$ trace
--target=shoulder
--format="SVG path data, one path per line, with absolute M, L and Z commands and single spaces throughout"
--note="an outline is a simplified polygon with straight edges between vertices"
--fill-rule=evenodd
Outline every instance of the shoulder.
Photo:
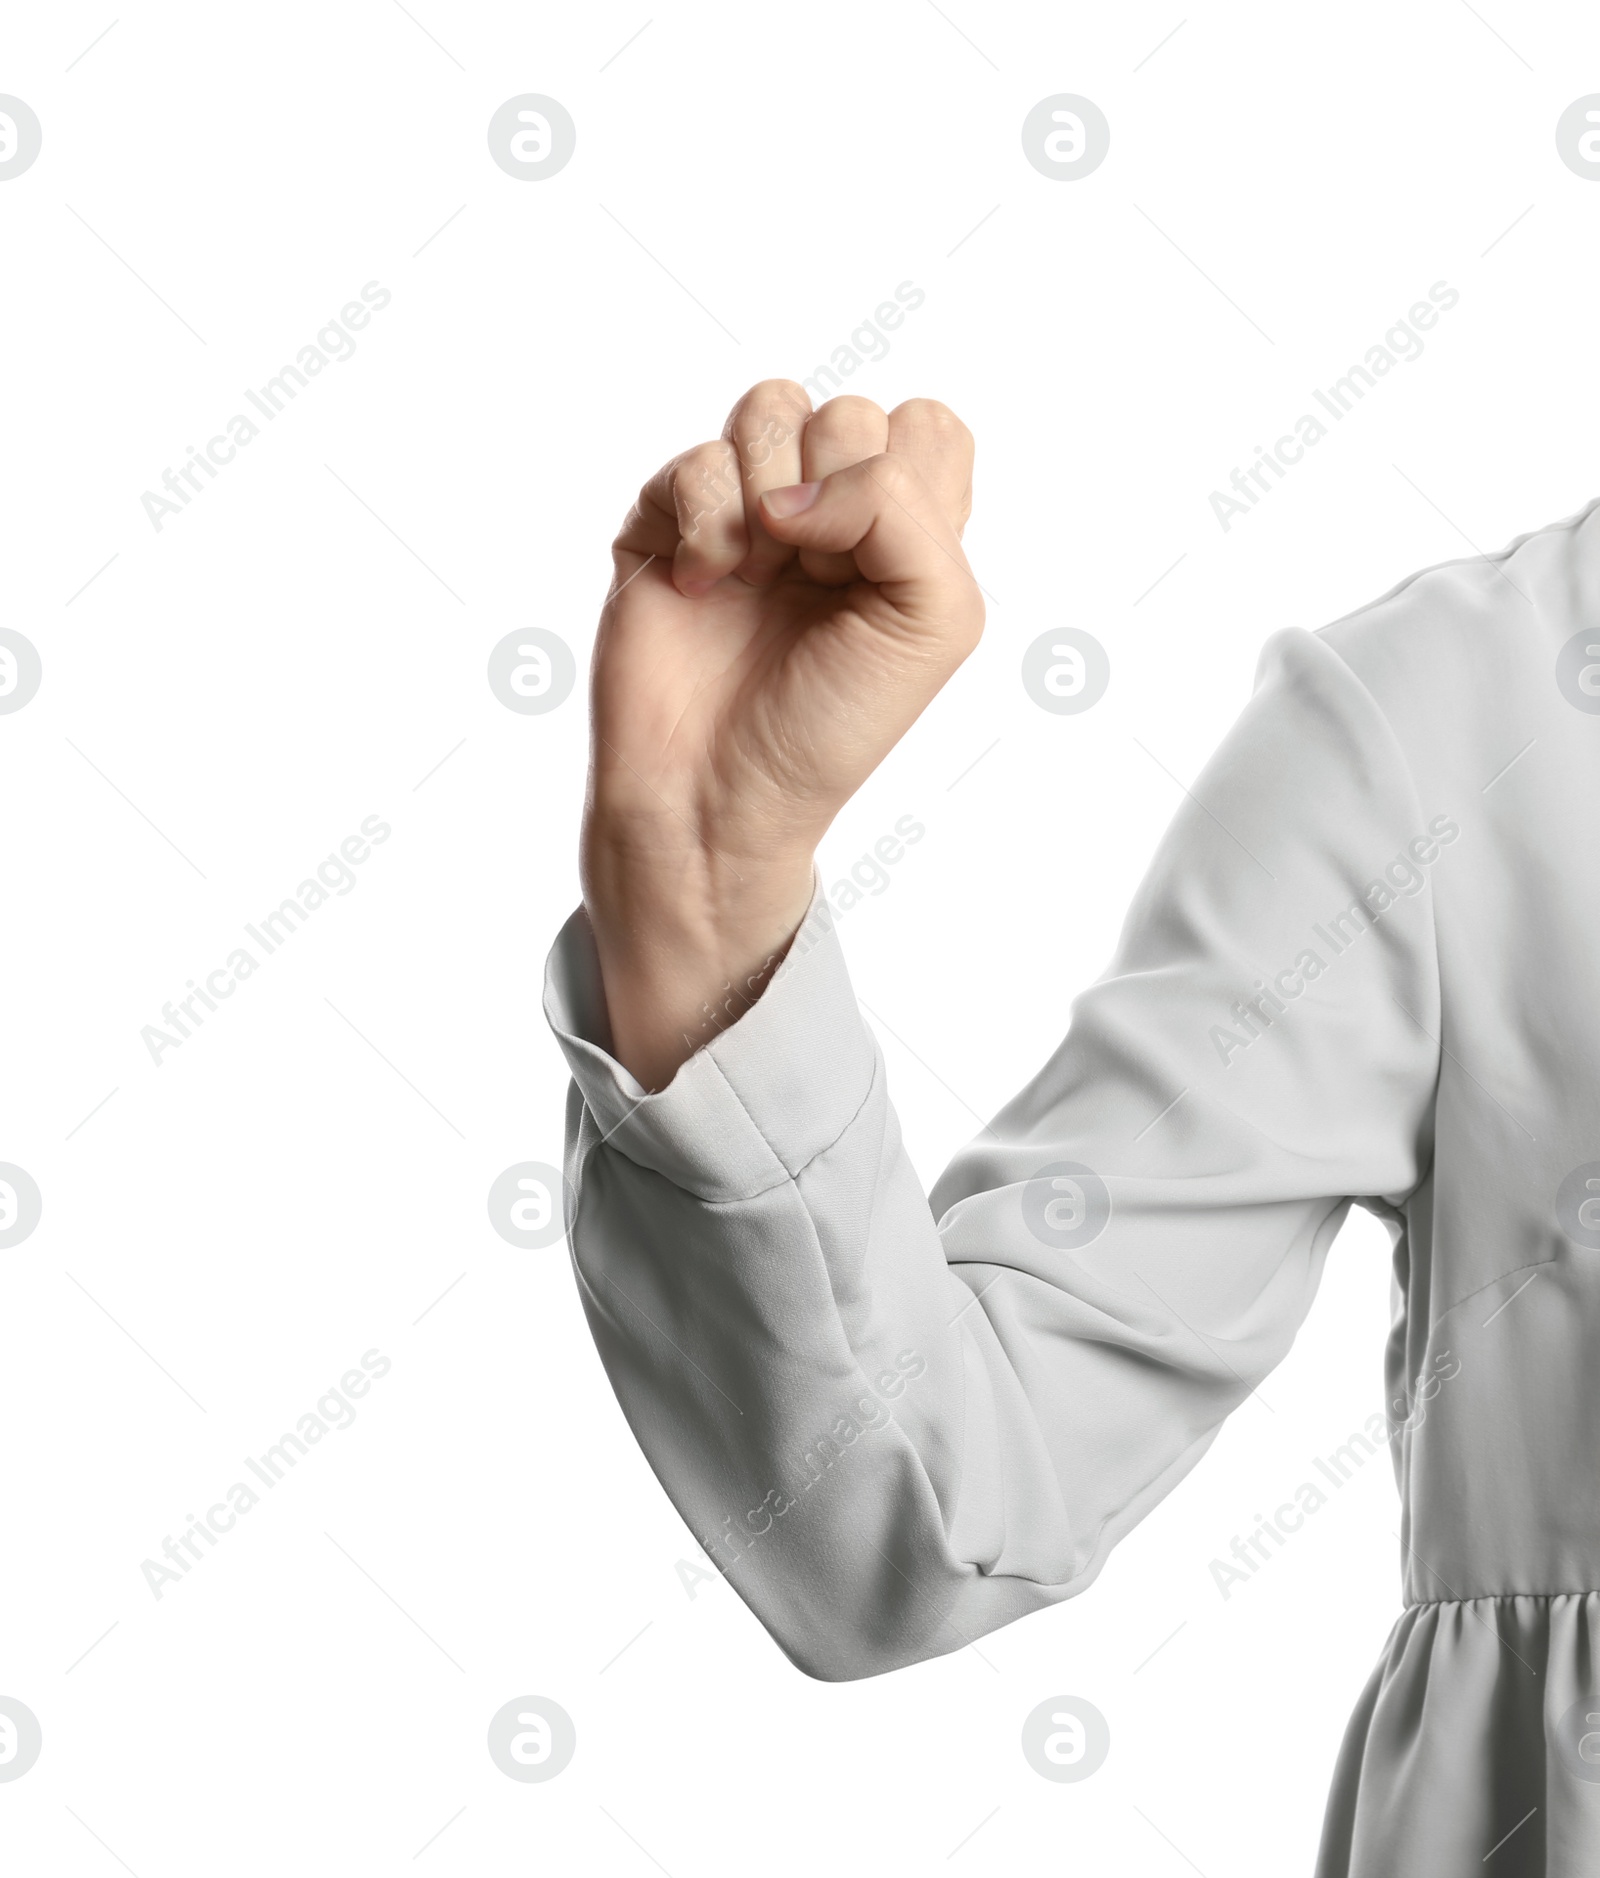
M 1404 744 L 1437 745 L 1442 738 L 1493 742 L 1501 726 L 1545 711 L 1556 697 L 1557 663 L 1567 644 L 1600 621 L 1600 498 L 1573 515 L 1526 533 L 1500 551 L 1443 562 L 1409 575 L 1386 593 L 1314 633 L 1277 634 L 1263 651 L 1263 671 L 1286 655 L 1308 674 L 1326 667 L 1312 649 L 1335 656 L 1381 709 Z M 1287 650 L 1277 644 L 1286 637 L 1305 642 Z

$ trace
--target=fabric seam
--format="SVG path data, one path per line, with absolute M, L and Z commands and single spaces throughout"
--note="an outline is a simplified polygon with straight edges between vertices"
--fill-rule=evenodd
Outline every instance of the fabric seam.
M 1448 1606 L 1457 1606 L 1481 1602 L 1510 1601 L 1519 1598 L 1529 1598 L 1546 1601 L 1566 1597 L 1589 1597 L 1600 1596 L 1600 1588 L 1551 1591 L 1518 1591 L 1478 1595 L 1466 1598 L 1426 1599 L 1409 1599 L 1403 1607 L 1407 1610 Z
M 710 1058 L 717 1074 L 780 1169 L 779 1177 L 767 1185 L 727 1199 L 703 1199 L 698 1195 L 693 1195 L 700 1203 L 709 1207 L 736 1206 L 761 1197 L 788 1183 L 798 1183 L 799 1176 L 818 1159 L 838 1145 L 862 1115 L 877 1086 L 883 1060 L 874 1040 L 872 1052 L 872 1072 L 861 1100 L 835 1133 L 795 1168 L 791 1170 L 760 1126 L 727 1073 L 714 1056 Z
M 1429 910 L 1435 983 L 1438 990 L 1440 1035 L 1435 1041 L 1436 1063 L 1431 1103 L 1433 1123 L 1427 1161 L 1414 1184 L 1392 1203 L 1402 1215 L 1407 1204 L 1427 1182 L 1434 1170 L 1437 1152 L 1437 1107 L 1445 1053 L 1442 1038 L 1444 1023 L 1443 977 L 1440 962 L 1436 900 L 1430 891 Z M 1343 621 L 1334 621 L 1312 634 L 1336 660 L 1367 701 L 1386 734 L 1411 789 L 1413 802 L 1421 809 L 1421 795 L 1407 752 L 1386 712 L 1354 667 L 1323 635 Z M 1592 506 L 1600 506 L 1599 497 Z

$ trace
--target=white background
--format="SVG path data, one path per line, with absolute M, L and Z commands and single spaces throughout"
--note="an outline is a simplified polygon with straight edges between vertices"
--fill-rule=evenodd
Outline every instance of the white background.
M 547 717 L 508 712 L 485 682 L 489 648 L 528 624 L 560 633 L 585 667 L 613 533 L 640 482 L 763 376 L 805 377 L 906 279 L 927 295 L 852 391 L 945 399 L 979 440 L 970 555 L 993 600 L 984 644 L 831 831 L 821 862 L 831 880 L 907 813 L 928 833 L 841 927 L 856 986 L 879 1023 L 907 1143 L 926 1182 L 1041 1062 L 1110 952 L 1125 904 L 1181 793 L 1245 701 L 1261 641 L 1282 625 L 1321 626 L 1425 564 L 1499 546 L 1593 498 L 1599 192 L 1557 159 L 1556 117 L 1600 82 L 1600 19 L 1572 5 L 1045 6 L 543 7 L 423 4 L 11 8 L 0 85 L 39 113 L 43 154 L 0 192 L 5 624 L 40 648 L 43 688 L 0 728 L 6 887 L 1 1154 L 39 1182 L 43 1223 L 0 1257 L 0 1689 L 40 1717 L 45 1751 L 0 1797 L 0 1857 L 26 1874 L 721 1872 L 1308 1872 L 1338 1737 L 1398 1608 L 1397 1496 L 1381 1454 L 1227 1601 L 1208 1566 L 1381 1406 L 1388 1237 L 1354 1218 L 1294 1353 L 1084 1597 L 892 1677 L 830 1687 L 801 1677 L 707 1565 L 631 1441 L 586 1332 L 564 1247 L 518 1252 L 490 1229 L 486 1190 L 513 1161 L 559 1162 L 566 1075 L 538 1005 L 545 951 L 573 904 L 586 738 L 582 689 Z M 338 896 L 158 1068 L 139 1034 L 371 814 L 394 830 Z M 393 1367 L 337 1431 L 157 1601 L 140 1565 L 374 1347 Z M 1253 512 L 1224 532 L 1207 500 L 1442 279 L 1460 303 Z M 373 279 L 393 301 L 249 448 L 158 532 L 139 501 Z M 1060 624 L 1091 630 L 1110 652 L 1111 690 L 1080 718 L 1041 712 L 1018 681 L 1023 648 Z M 560 1702 L 578 1727 L 573 1764 L 545 1785 L 507 1781 L 484 1748 L 489 1715 L 528 1692 Z M 542 183 L 503 175 L 484 139 L 495 106 L 528 90 L 558 97 L 578 124 L 574 161 Z M 1049 181 L 1023 160 L 1024 114 L 1063 90 L 1092 97 L 1112 124 L 1108 161 L 1081 182 Z M 1081 1785 L 1041 1781 L 1020 1752 L 1022 1717 L 1065 1692 L 1109 1717 L 1111 1758 Z

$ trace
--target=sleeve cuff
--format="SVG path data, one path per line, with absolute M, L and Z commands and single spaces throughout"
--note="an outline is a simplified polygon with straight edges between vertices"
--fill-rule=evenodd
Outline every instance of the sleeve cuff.
M 702 1200 L 727 1202 L 751 1197 L 790 1178 L 839 1138 L 867 1099 L 879 1070 L 877 1043 L 860 1016 L 820 874 L 814 868 L 812 900 L 788 953 L 752 1007 L 681 1064 L 668 1086 L 651 1094 L 610 1053 L 611 1036 L 598 957 L 586 910 L 580 903 L 558 932 L 545 964 L 544 1012 L 601 1139 Z

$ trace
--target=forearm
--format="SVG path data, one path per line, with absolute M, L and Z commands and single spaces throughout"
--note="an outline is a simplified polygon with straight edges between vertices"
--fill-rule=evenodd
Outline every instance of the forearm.
M 888 1102 L 881 1054 L 857 1010 L 833 928 L 802 932 L 779 979 L 661 1093 L 636 1101 L 599 1042 L 590 923 L 570 920 L 551 959 L 546 1007 L 586 1093 L 568 1112 L 567 1160 L 576 1188 L 570 1243 L 588 1323 L 622 1409 L 665 1489 L 716 1565 L 802 1669 L 832 1679 L 871 1675 L 948 1650 L 1060 1593 L 990 1579 L 966 1561 L 992 1553 L 1000 1505 L 1039 1509 L 1048 1526 L 1058 1497 L 1039 1476 L 1038 1436 L 1019 1436 L 1020 1465 L 993 1450 L 993 1430 L 1016 1407 L 1014 1386 L 989 1382 L 1006 1360 L 972 1294 L 948 1271 L 935 1221 Z M 1035 1548 L 1066 1559 L 1071 1542 L 1052 1528 Z M 973 1490 L 962 1493 L 963 1461 L 974 1466 Z

